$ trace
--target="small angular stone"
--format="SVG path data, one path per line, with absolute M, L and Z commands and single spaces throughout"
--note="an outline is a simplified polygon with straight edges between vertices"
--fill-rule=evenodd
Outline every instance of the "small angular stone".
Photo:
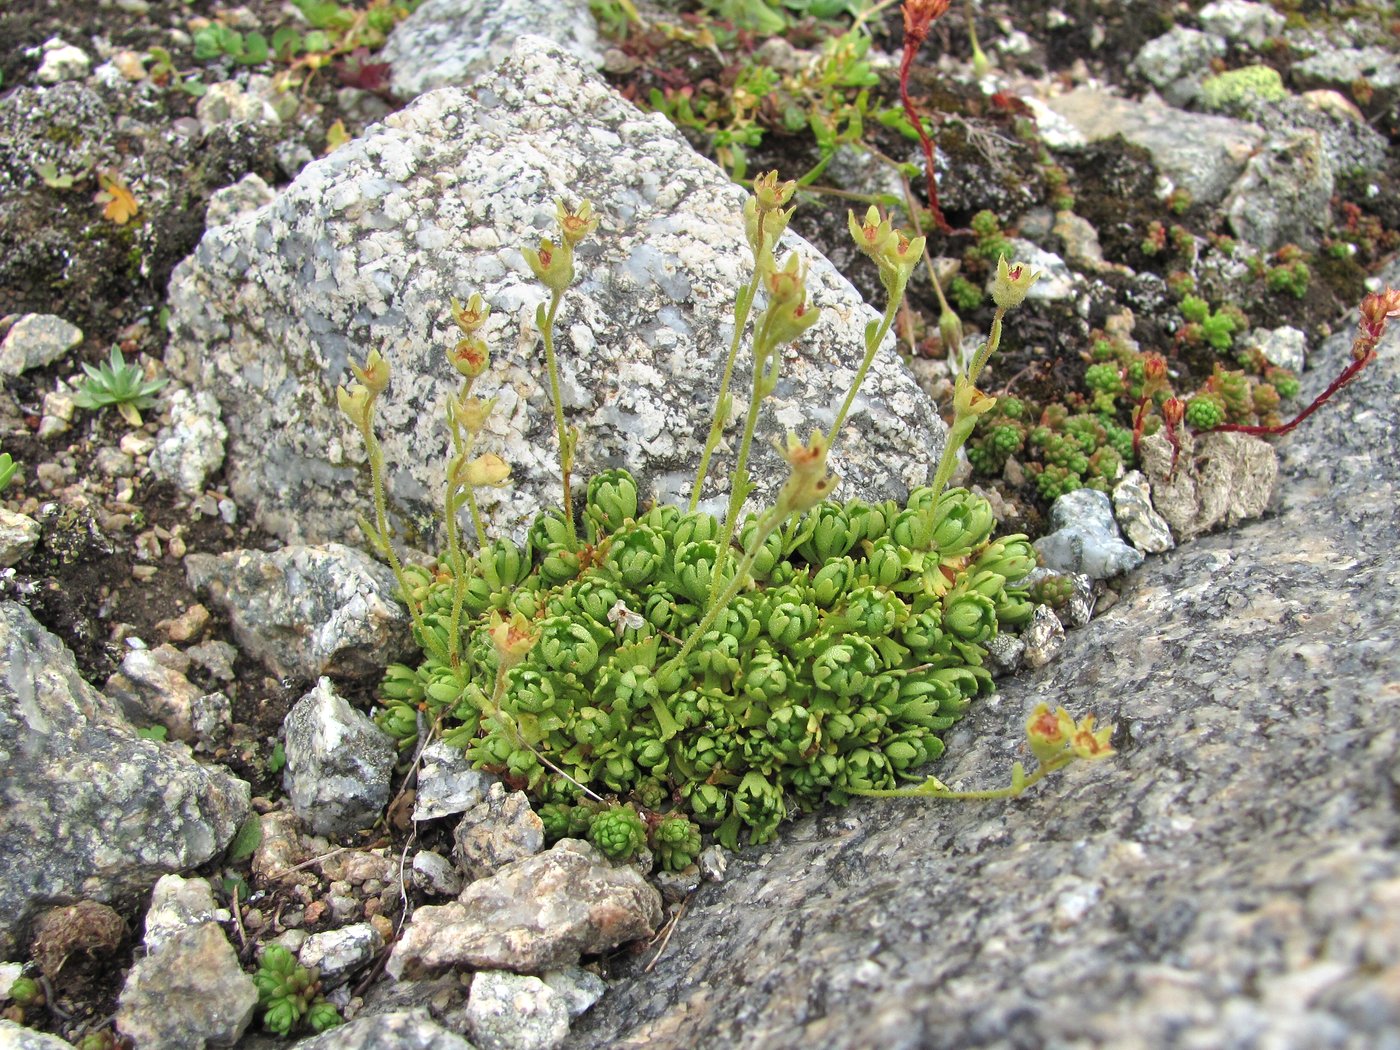
M 1140 471 L 1133 470 L 1127 473 L 1114 489 L 1112 498 L 1114 514 L 1123 534 L 1137 549 L 1146 553 L 1160 553 L 1174 548 L 1175 544 L 1169 525 L 1154 508 L 1151 499 L 1151 490 L 1146 478 Z
M 144 1050 L 203 1050 L 207 1045 L 229 1046 L 238 1040 L 250 1024 L 259 997 L 252 980 L 241 968 L 236 953 L 217 924 L 210 922 L 183 930 L 167 941 L 160 952 L 136 961 L 121 992 L 115 1027 Z
M 453 747 L 439 741 L 426 747 L 423 752 L 419 770 L 413 815 L 415 821 L 427 820 L 461 813 L 479 804 L 485 797 L 490 786 L 499 779 L 494 775 L 473 769 L 461 748 Z
M 300 949 L 298 960 L 301 965 L 316 968 L 324 988 L 328 990 L 344 984 L 354 973 L 370 963 L 384 946 L 384 939 L 377 929 L 369 923 L 357 923 L 336 929 L 310 935 Z
M 504 785 L 498 782 L 490 785 L 485 799 L 464 813 L 454 832 L 455 854 L 468 880 L 480 879 L 494 873 L 506 865 L 539 853 L 544 847 L 544 831 L 542 821 L 530 806 L 529 800 L 522 791 L 507 793 Z
M 556 1050 L 568 1035 L 570 1017 L 565 999 L 537 977 L 497 971 L 484 971 L 474 975 L 467 1010 L 467 1024 L 474 1044 L 482 1050 Z
M 1054 611 L 1047 606 L 1041 605 L 1034 610 L 1032 620 L 1023 633 L 1022 638 L 1025 643 L 1023 662 L 1027 668 L 1038 669 L 1052 662 L 1062 651 L 1065 641 L 1064 628 Z
M 1106 579 L 1142 565 L 1143 554 L 1122 541 L 1108 495 L 1091 489 L 1083 488 L 1059 497 L 1052 506 L 1050 517 L 1051 533 L 1035 541 L 1034 546 L 1047 567 L 1066 572 L 1082 572 L 1096 579 Z
M 282 780 L 295 813 L 317 834 L 330 835 L 355 831 L 376 819 L 389 801 L 390 778 L 397 755 L 395 741 L 335 692 L 329 680 L 324 678 L 293 707 L 284 724 L 286 763 Z
M 16 321 L 0 343 L 0 375 L 14 377 L 29 369 L 39 368 L 58 360 L 80 345 L 83 339 L 83 331 L 60 317 L 43 314 L 27 314 Z
M 386 969 L 397 979 L 416 979 L 459 966 L 532 972 L 576 963 L 581 955 L 596 953 L 654 933 L 662 917 L 660 894 L 631 866 L 614 867 L 588 843 L 566 838 L 548 851 L 509 866 L 468 886 L 456 903 L 418 908 L 395 946 Z

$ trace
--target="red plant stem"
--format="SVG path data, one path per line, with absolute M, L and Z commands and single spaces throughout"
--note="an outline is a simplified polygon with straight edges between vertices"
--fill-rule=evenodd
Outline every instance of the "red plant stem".
M 1165 422 L 1167 440 L 1172 449 L 1172 457 L 1168 475 L 1169 480 L 1174 475 L 1181 449 L 1180 439 L 1177 429 L 1177 425 L 1169 417 Z
M 904 8 L 905 33 L 899 73 L 899 92 L 905 115 L 917 131 L 926 163 L 928 202 L 931 216 L 940 232 L 947 234 L 953 232 L 939 205 L 936 178 L 935 146 L 915 108 L 908 89 L 908 83 L 914 60 L 928 34 L 932 21 L 943 14 L 947 7 L 947 1 L 929 3 L 925 0 L 906 0 Z
M 1134 414 L 1133 435 L 1133 450 L 1135 456 L 1139 455 L 1139 447 L 1146 419 L 1149 396 L 1144 394 L 1139 401 Z
M 1353 360 L 1331 384 L 1310 404 L 1291 420 L 1286 423 L 1275 426 L 1270 426 L 1235 424 L 1224 424 L 1211 428 L 1208 432 L 1233 432 L 1259 436 L 1271 435 L 1277 436 L 1289 433 L 1335 395 L 1340 390 L 1354 379 L 1367 364 L 1374 359 L 1376 353 L 1372 352 Z

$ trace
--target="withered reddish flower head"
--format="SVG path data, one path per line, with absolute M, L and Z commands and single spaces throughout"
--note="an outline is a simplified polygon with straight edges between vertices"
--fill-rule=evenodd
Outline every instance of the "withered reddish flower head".
M 905 0 L 902 8 L 906 35 L 915 36 L 922 40 L 927 34 L 932 23 L 946 12 L 951 0 Z
M 1161 409 L 1163 417 L 1169 426 L 1174 427 L 1180 424 L 1184 416 L 1185 406 L 1184 402 L 1177 398 L 1170 398 L 1162 404 Z

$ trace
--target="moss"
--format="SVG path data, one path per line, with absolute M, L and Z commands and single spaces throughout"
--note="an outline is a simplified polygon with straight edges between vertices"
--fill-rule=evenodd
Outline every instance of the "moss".
M 1201 99 L 1206 108 L 1231 110 L 1240 108 L 1256 102 L 1273 102 L 1282 100 L 1288 93 L 1283 84 L 1280 74 L 1271 67 L 1263 65 L 1251 65 L 1219 74 L 1206 79 L 1201 86 Z

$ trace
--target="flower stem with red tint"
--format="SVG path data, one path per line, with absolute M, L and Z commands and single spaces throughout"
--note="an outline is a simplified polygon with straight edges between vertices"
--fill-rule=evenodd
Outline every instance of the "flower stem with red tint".
M 1233 432 L 1259 436 L 1273 436 L 1288 434 L 1353 380 L 1376 356 L 1376 348 L 1385 330 L 1388 318 L 1400 316 L 1400 290 L 1387 288 L 1384 292 L 1367 294 L 1360 305 L 1359 329 L 1351 350 L 1352 359 L 1340 374 L 1306 407 L 1288 422 L 1275 426 L 1225 424 L 1212 428 L 1210 432 Z
M 899 90 L 904 112 L 917 131 L 926 163 L 928 190 L 928 202 L 931 215 L 940 232 L 951 233 L 952 229 L 944 216 L 938 201 L 934 144 L 916 110 L 908 90 L 908 82 L 915 57 L 922 46 L 934 21 L 946 12 L 951 0 L 905 0 L 902 8 L 905 29 L 902 55 L 899 71 Z

